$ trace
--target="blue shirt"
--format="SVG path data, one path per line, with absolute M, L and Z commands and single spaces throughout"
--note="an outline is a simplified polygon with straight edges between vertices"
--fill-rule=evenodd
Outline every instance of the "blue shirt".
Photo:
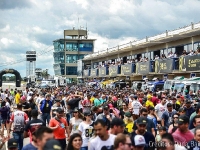
M 21 149 L 23 150 L 36 150 L 38 149 L 31 144 L 30 142 L 29 144 L 28 144 Z

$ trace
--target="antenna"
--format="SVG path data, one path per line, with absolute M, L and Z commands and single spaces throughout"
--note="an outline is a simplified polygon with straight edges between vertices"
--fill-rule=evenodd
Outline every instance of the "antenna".
M 78 19 L 77 30 L 79 27 L 79 16 Z

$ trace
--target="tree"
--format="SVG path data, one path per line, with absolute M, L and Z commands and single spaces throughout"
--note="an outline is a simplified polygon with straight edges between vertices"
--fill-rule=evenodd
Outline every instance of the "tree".
M 47 78 L 51 75 L 49 74 L 48 73 L 48 69 L 44 70 L 41 72 L 42 78 L 49 79 Z

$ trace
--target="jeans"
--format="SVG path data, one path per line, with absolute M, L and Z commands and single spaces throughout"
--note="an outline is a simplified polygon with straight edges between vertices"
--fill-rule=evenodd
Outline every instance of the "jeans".
M 21 150 L 23 146 L 23 138 L 24 140 L 23 133 L 21 132 L 13 132 L 13 137 L 16 141 L 17 139 L 18 146 L 18 150 Z
M 46 120 L 49 125 L 50 117 L 50 113 L 43 113 L 41 116 L 42 119 L 45 123 L 46 125 Z
M 58 140 L 62 148 L 62 150 L 65 150 L 66 148 L 66 139 L 57 139 L 57 142 Z
M 81 147 L 81 149 L 79 150 L 88 150 L 88 147 Z

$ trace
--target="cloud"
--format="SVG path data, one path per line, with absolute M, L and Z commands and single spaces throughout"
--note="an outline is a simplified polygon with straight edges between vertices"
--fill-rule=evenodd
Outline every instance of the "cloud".
M 43 53 L 49 49 L 52 49 L 53 44 L 53 40 L 63 38 L 63 30 L 75 28 L 78 29 L 87 27 L 89 35 L 88 38 L 96 39 L 95 44 L 95 51 L 100 51 L 120 45 L 128 43 L 131 41 L 144 38 L 147 36 L 153 36 L 164 32 L 167 30 L 171 30 L 188 25 L 192 22 L 200 22 L 198 14 L 200 13 L 199 7 L 200 1 L 198 0 L 181 0 L 177 1 L 171 0 L 116 0 L 68 0 L 62 0 L 58 1 L 50 0 L 12 0 L 0 0 L 0 7 L 1 20 L 0 25 L 0 48 L 1 56 L 0 58 L 4 60 L 0 65 L 0 69 L 7 67 L 14 67 L 15 69 L 19 69 L 23 77 L 26 73 L 26 60 L 16 64 L 16 60 L 24 60 L 26 57 L 26 51 L 34 50 L 39 54 Z M 52 50 L 38 57 L 37 56 L 36 66 L 44 69 L 49 68 L 49 72 L 53 74 L 53 50 Z
M 0 3 L 0 9 L 9 9 L 20 8 L 31 7 L 31 1 L 29 0 L 1 0 Z

